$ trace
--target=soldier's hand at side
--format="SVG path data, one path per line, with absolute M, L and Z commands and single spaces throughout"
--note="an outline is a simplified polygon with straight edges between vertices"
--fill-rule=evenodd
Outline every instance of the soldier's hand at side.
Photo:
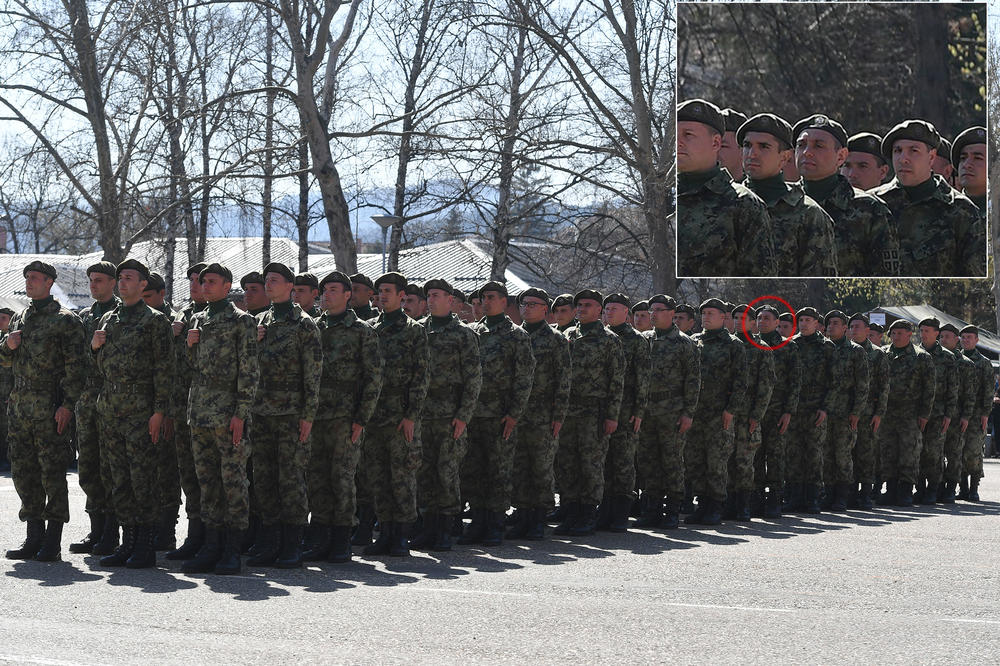
M 266 334 L 266 327 L 262 325 L 257 325 L 257 341 L 262 342 Z
M 961 433 L 965 433 L 967 429 L 969 424 L 969 420 L 967 419 L 961 419 L 960 422 L 960 431 Z
M 302 443 L 307 441 L 310 435 L 312 426 L 312 421 L 300 420 L 299 423 L 299 442 Z
M 688 431 L 691 427 L 693 423 L 693 418 L 682 414 L 678 421 L 678 433 L 683 434 Z
M 928 418 L 924 418 L 918 417 L 917 422 L 918 420 L 918 426 L 920 431 L 923 432 L 928 422 Z
M 72 417 L 72 412 L 65 407 L 60 406 L 56 411 L 54 416 L 57 427 L 57 433 L 61 435 L 69 423 Z
M 827 412 L 823 410 L 817 410 L 816 415 L 816 420 L 813 426 L 818 427 L 824 423 L 827 417 Z
M 618 424 L 617 420 L 605 419 L 604 424 L 604 435 L 610 436 L 612 434 L 617 430 Z
M 755 432 L 759 424 L 759 422 L 751 418 L 752 419 L 748 419 L 749 425 L 749 433 L 752 433 L 751 434 Z
M 849 423 L 851 431 L 857 431 L 860 418 L 858 415 L 853 414 L 849 416 Z
M 351 433 L 351 443 L 357 443 L 361 436 L 363 432 L 364 428 L 361 424 L 353 423 Z
M 982 416 L 980 419 L 981 429 L 985 432 L 987 428 L 988 418 L 988 416 Z
M 173 438 L 175 430 L 175 422 L 173 418 L 169 417 L 165 417 L 163 421 L 163 426 L 162 430 L 164 438 L 169 440 L 169 439 Z
M 12 350 L 16 350 L 19 346 L 21 341 L 21 331 L 18 330 L 9 332 L 6 339 L 6 344 L 8 348 Z
M 727 411 L 723 411 L 722 416 L 723 429 L 726 431 L 730 430 L 734 416 L 733 414 Z
M 173 321 L 171 325 L 173 335 L 176 337 L 183 331 L 184 325 L 183 321 Z
M 873 433 L 877 433 L 879 429 L 881 421 L 881 416 L 874 415 L 871 420 L 870 424 Z
M 791 414 L 789 413 L 785 413 L 779 418 L 778 425 L 778 430 L 779 434 L 784 434 L 788 429 L 790 424 Z
M 453 430 L 453 439 L 458 440 L 464 434 L 467 424 L 467 423 L 456 418 L 452 420 Z
M 159 412 L 155 412 L 149 419 L 149 432 L 151 440 L 154 444 L 158 443 L 160 437 L 164 419 L 164 414 Z
M 193 328 L 188 331 L 187 338 L 187 346 L 192 347 L 200 342 L 200 330 L 196 328 Z
M 397 427 L 397 431 L 402 431 L 405 440 L 408 443 L 412 442 L 415 430 L 415 421 L 405 418 L 403 418 Z
M 950 417 L 944 417 L 942 423 L 941 433 L 943 434 L 947 432 L 950 426 L 951 421 Z
M 553 438 L 558 438 L 560 431 L 561 433 L 562 422 L 557 421 L 553 421 L 551 424 L 551 430 Z
M 503 431 L 502 436 L 504 441 L 507 441 L 511 436 L 518 421 L 509 415 L 502 418 L 502 422 L 503 426 Z
M 244 420 L 235 416 L 231 418 L 229 429 L 232 433 L 232 442 L 234 447 L 238 447 L 243 437 L 244 427 Z
M 93 335 L 91 344 L 92 350 L 96 351 L 101 348 L 106 341 L 107 337 L 107 332 L 104 330 L 96 330 Z
M 633 432 L 637 434 L 640 430 L 642 421 L 642 418 L 634 416 L 630 418 L 630 421 L 633 425 Z

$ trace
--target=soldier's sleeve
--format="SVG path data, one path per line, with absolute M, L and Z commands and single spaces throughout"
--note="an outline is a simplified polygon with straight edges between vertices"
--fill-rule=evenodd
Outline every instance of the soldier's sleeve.
M 873 239 L 870 263 L 870 275 L 897 275 L 899 263 L 899 242 L 892 219 L 892 215 L 889 207 L 880 201 L 872 207 L 872 231 Z
M 13 350 L 8 347 L 6 343 L 9 333 L 22 329 L 22 319 L 20 311 L 13 316 L 9 324 L 8 332 L 0 336 L 0 358 L 8 360 L 4 367 L 10 367 L 11 361 L 16 354 L 18 350 Z
M 918 367 L 917 369 L 919 381 L 916 383 L 919 394 L 917 397 L 917 416 L 920 418 L 928 419 L 932 411 L 935 397 L 935 370 L 933 361 L 928 353 L 918 354 Z
M 382 382 L 384 363 L 380 349 L 379 338 L 372 327 L 368 327 L 363 335 L 361 345 L 361 368 L 362 372 L 360 396 L 353 421 L 364 427 L 373 415 L 381 388 Z
M 872 386 L 871 391 L 874 395 L 868 395 L 869 400 L 874 399 L 872 416 L 884 416 L 889 404 L 889 357 L 882 353 L 875 357 L 875 365 L 870 370 L 875 376 L 874 386 Z
M 836 245 L 833 220 L 819 205 L 806 207 L 807 217 L 805 228 L 807 232 L 806 255 L 800 259 L 801 275 L 820 276 L 836 276 L 838 267 L 836 252 Z
M 647 406 L 651 377 L 650 359 L 651 351 L 649 340 L 644 336 L 638 336 L 635 345 L 635 356 L 633 360 L 633 380 L 635 388 L 634 403 L 631 414 L 640 419 L 644 417 L 644 413 Z
M 171 326 L 166 316 L 158 315 L 151 318 L 150 329 L 150 345 L 152 349 L 153 357 L 154 411 L 168 416 L 172 413 L 174 386 L 173 355 L 172 351 L 173 341 Z
M 531 347 L 530 337 L 523 329 L 515 328 L 515 333 L 513 337 L 515 370 L 514 374 L 513 393 L 509 402 L 511 406 L 508 414 L 519 421 L 525 412 L 532 388 L 535 362 Z
M 554 421 L 561 423 L 565 421 L 568 408 L 571 390 L 572 372 L 572 362 L 568 340 L 561 334 L 557 332 L 553 339 L 556 345 L 556 352 L 552 358 L 556 387 L 554 395 L 554 403 L 552 411 Z
M 304 399 L 300 416 L 301 420 L 312 422 L 315 418 L 318 407 L 323 365 L 323 355 L 322 344 L 318 329 L 314 320 L 307 316 L 302 319 L 303 324 L 300 328 L 299 336 L 300 340 L 300 361 L 302 365 Z
M 462 333 L 459 368 L 462 378 L 462 392 L 456 418 L 463 422 L 468 423 L 473 416 L 482 384 L 482 371 L 478 343 L 478 337 L 470 328 L 462 327 Z
M 61 341 L 64 364 L 64 375 L 61 380 L 63 400 L 62 406 L 72 411 L 85 385 L 85 375 L 87 364 L 84 326 L 80 318 L 73 313 L 64 318 L 64 329 Z
M 239 316 L 240 333 L 237 343 L 238 365 L 237 388 L 235 416 L 245 421 L 249 418 L 259 377 L 259 366 L 257 346 L 257 329 L 253 318 L 248 316 Z
M 980 378 L 978 403 L 975 416 L 980 418 L 989 415 L 992 408 L 992 397 L 994 393 L 994 379 L 992 367 L 988 360 L 984 359 L 981 364 L 977 364 L 977 368 Z
M 737 274 L 742 275 L 766 277 L 775 275 L 776 265 L 772 225 L 766 207 L 760 200 L 741 197 L 743 246 L 740 250 L 737 261 Z
M 959 419 L 971 420 L 974 409 L 974 399 L 973 388 L 974 378 L 964 358 L 959 360 L 958 366 L 959 392 L 959 402 L 958 407 Z
M 953 414 L 958 410 L 959 390 L 960 379 L 957 359 L 951 357 L 951 362 L 946 372 L 946 386 L 945 384 L 946 395 L 941 397 L 945 403 L 945 409 L 944 413 L 947 417 Z M 951 354 L 946 351 L 945 353 Z
M 967 214 L 975 217 L 966 224 L 962 226 L 955 232 L 960 244 L 959 268 L 963 271 L 958 275 L 977 277 L 982 277 L 986 275 L 986 229 L 982 218 L 978 214 L 971 211 Z M 974 209 L 974 204 L 968 207 Z M 968 230 L 963 232 L 962 227 Z
M 854 386 L 852 406 L 850 414 L 856 416 L 863 412 L 869 398 L 870 374 L 870 369 L 865 349 L 858 347 L 853 355 L 853 360 Z
M 756 386 L 752 387 L 754 391 L 753 401 L 748 414 L 749 418 L 757 422 L 761 422 L 767 409 L 773 392 L 775 378 L 773 352 L 756 349 L 759 355 L 759 372 L 757 377 Z
M 610 374 L 607 378 L 608 384 L 607 402 L 605 406 L 606 418 L 617 418 L 621 411 L 624 388 L 625 359 L 622 342 L 615 334 L 610 335 L 611 344 L 607 346 L 609 350 L 605 371 Z
M 819 409 L 825 412 L 830 413 L 832 407 L 836 404 L 842 394 L 842 390 L 843 378 L 836 371 L 837 366 L 836 357 L 836 352 L 833 347 L 832 343 L 828 344 L 824 343 L 824 347 L 826 351 L 824 360 L 827 366 L 826 376 L 828 380 L 821 400 Z
M 748 398 L 747 394 L 748 388 L 748 365 L 746 347 L 743 343 L 734 340 L 729 349 L 731 366 L 730 379 L 730 391 L 725 411 L 735 415 L 746 407 Z
M 682 415 L 693 419 L 698 404 L 701 388 L 700 355 L 696 344 L 689 340 L 684 345 L 683 366 L 684 376 L 682 386 L 682 398 L 683 406 Z
M 427 394 L 429 382 L 429 351 L 425 327 L 419 325 L 408 326 L 408 334 L 410 349 L 409 359 L 411 374 L 411 379 L 408 389 L 408 400 L 406 418 L 413 421 L 419 420 L 421 411 Z
M 786 354 L 787 358 L 785 359 L 788 369 L 786 380 L 787 384 L 785 403 L 783 407 L 782 414 L 793 414 L 797 411 L 802 382 L 802 367 L 801 358 L 795 342 L 789 342 L 786 346 L 788 350 Z

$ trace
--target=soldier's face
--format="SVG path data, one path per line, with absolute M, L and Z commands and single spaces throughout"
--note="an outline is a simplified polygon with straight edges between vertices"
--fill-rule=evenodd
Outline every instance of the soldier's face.
M 903 348 L 910 344 L 912 335 L 912 331 L 900 328 L 895 328 L 888 333 L 893 346 L 897 348 Z
M 583 324 L 595 322 L 600 319 L 602 311 L 602 305 L 598 301 L 587 298 L 581 298 L 578 302 L 576 308 L 577 319 Z
M 189 275 L 189 292 L 191 300 L 197 303 L 202 303 L 206 302 L 205 296 L 204 296 L 199 276 L 196 272 Z
M 728 131 L 722 136 L 721 147 L 718 154 L 718 160 L 721 166 L 725 167 L 736 181 L 741 181 L 743 178 L 743 159 L 741 147 L 737 141 L 735 131 Z
M 849 152 L 845 161 L 840 169 L 840 173 L 847 178 L 853 187 L 864 190 L 870 190 L 882 184 L 888 172 L 888 164 L 882 164 L 878 158 L 868 153 L 862 152 Z
M 311 286 L 307 285 L 293 285 L 292 300 L 306 310 L 310 309 L 313 305 L 318 295 L 318 290 L 313 290 Z
M 11 315 L 4 313 L 0 313 L 0 331 L 5 332 L 9 331 L 9 326 L 11 319 Z
M 778 329 L 781 335 L 785 338 L 791 337 L 795 332 L 795 326 L 792 321 L 779 320 Z
M 95 301 L 104 303 L 113 297 L 116 282 L 115 279 L 103 273 L 93 272 L 88 276 L 90 292 Z
M 932 162 L 932 172 L 942 176 L 949 184 L 953 182 L 954 168 L 949 159 L 938 154 Z
M 628 307 L 620 303 L 608 303 L 604 308 L 605 321 L 610 326 L 619 326 L 627 321 L 628 313 Z
M 964 350 L 969 351 L 975 349 L 978 344 L 979 336 L 974 333 L 961 333 L 961 342 Z
M 723 311 L 716 308 L 706 307 L 701 312 L 702 328 L 706 330 L 717 330 L 722 328 L 725 322 L 725 314 Z
M 427 306 L 429 311 L 432 316 L 442 317 L 446 316 L 451 312 L 453 296 L 442 289 L 435 289 L 427 290 Z
M 743 168 L 745 173 L 754 180 L 760 180 L 772 177 L 779 174 L 791 155 L 790 151 L 783 148 L 781 142 L 773 135 L 763 132 L 747 132 L 744 137 L 742 146 Z
M 265 292 L 271 303 L 282 303 L 290 300 L 294 285 L 292 281 L 288 280 L 284 275 L 276 272 L 268 272 L 265 276 Z
M 707 125 L 694 121 L 678 121 L 677 126 L 677 146 L 676 159 L 678 171 L 682 173 L 707 171 L 716 165 L 721 147 L 722 137 Z
M 481 296 L 483 307 L 483 311 L 486 316 L 495 316 L 505 312 L 507 305 L 507 299 L 500 292 L 492 291 L 484 291 Z
M 951 351 L 955 350 L 959 341 L 959 336 L 950 331 L 942 330 L 939 338 L 942 346 Z
M 694 318 L 689 314 L 685 312 L 675 313 L 673 318 L 675 323 L 681 331 L 686 332 L 690 331 L 692 329 L 695 322 Z
M 406 294 L 403 298 L 403 303 L 402 307 L 405 313 L 412 318 L 418 318 L 419 316 L 418 312 L 419 308 L 419 297 L 413 294 Z
M 644 310 L 638 310 L 633 313 L 633 324 L 637 330 L 642 331 L 650 330 L 652 326 L 651 321 L 651 315 L 650 311 Z
M 247 308 L 253 310 L 262 309 L 268 307 L 269 301 L 265 291 L 264 286 L 258 283 L 247 283 L 245 290 L 245 301 Z
M 931 347 L 937 341 L 939 330 L 933 327 L 925 325 L 921 325 L 919 329 L 920 338 L 922 343 L 925 347 Z
M 567 326 L 572 322 L 575 316 L 575 309 L 570 305 L 561 305 L 556 307 L 553 312 L 555 321 L 559 326 Z
M 214 273 L 206 273 L 201 284 L 203 297 L 206 301 L 211 303 L 220 301 L 227 297 L 231 289 L 231 282 L 223 280 L 223 277 Z
M 987 189 L 987 179 L 986 144 L 969 144 L 961 149 L 959 162 L 958 173 L 959 184 L 967 195 L 977 197 L 985 196 Z
M 25 277 L 25 288 L 27 296 L 34 300 L 40 300 L 48 297 L 54 282 L 49 276 L 37 271 L 28 271 Z
M 795 153 L 795 161 L 799 172 L 804 180 L 819 180 L 836 174 L 839 167 L 846 160 L 848 152 L 845 147 L 841 147 L 837 139 L 830 133 L 824 130 L 814 129 L 805 129 L 796 140 Z
M 407 293 L 393 284 L 380 284 L 378 287 L 378 301 L 382 308 L 382 312 L 394 312 L 403 306 L 403 297 Z
M 547 305 L 542 299 L 531 296 L 523 299 L 520 305 L 521 316 L 524 322 L 530 324 L 535 324 L 544 321 L 548 312 Z
M 321 300 L 323 308 L 331 314 L 338 315 L 345 311 L 352 296 L 352 291 L 346 288 L 345 285 L 339 282 L 328 282 L 323 285 L 323 291 Z
M 757 315 L 757 326 L 760 332 L 765 334 L 773 332 L 777 328 L 778 320 L 772 312 L 764 311 Z
M 471 300 L 471 308 L 473 315 L 477 320 L 482 317 L 482 302 L 480 298 L 475 298 Z
M 847 331 L 847 324 L 838 317 L 834 317 L 827 320 L 826 325 L 826 333 L 830 339 L 836 341 L 843 338 Z
M 360 283 L 353 283 L 352 286 L 351 307 L 360 307 L 369 306 L 371 302 L 371 298 L 374 291 L 365 285 Z
M 724 318 L 723 325 L 731 332 L 735 332 L 735 321 L 731 313 L 732 312 L 725 312 L 723 316 Z
M 868 334 L 868 339 L 872 344 L 876 346 L 880 346 L 884 344 L 882 332 L 875 330 L 870 330 Z
M 153 308 L 158 308 L 162 307 L 165 301 L 165 290 L 147 290 L 143 292 L 142 297 L 146 304 Z
M 932 176 L 932 166 L 933 160 L 936 155 L 936 151 L 923 142 L 906 139 L 901 139 L 894 142 L 892 152 L 893 167 L 897 178 L 903 186 L 915 186 L 925 182 Z
M 816 318 L 809 316 L 801 316 L 797 317 L 798 329 L 801 334 L 805 336 L 811 335 L 815 333 L 818 325 L 818 321 Z
M 870 331 L 869 327 L 865 324 L 863 320 L 855 319 L 851 321 L 849 328 L 851 339 L 858 344 L 863 344 L 868 338 Z
M 650 321 L 655 328 L 663 330 L 669 329 L 673 324 L 675 316 L 675 310 L 669 309 L 664 305 L 657 303 L 650 306 L 648 313 Z M 643 311 L 637 311 L 638 314 Z M 648 329 L 639 329 L 643 331 Z

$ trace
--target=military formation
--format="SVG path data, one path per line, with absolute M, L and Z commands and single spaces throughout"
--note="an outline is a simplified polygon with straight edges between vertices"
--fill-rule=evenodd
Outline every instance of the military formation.
M 72 422 L 90 528 L 69 550 L 98 557 L 101 567 L 155 567 L 159 551 L 189 573 L 235 574 L 245 566 L 294 568 L 311 561 L 350 562 L 357 546 L 365 556 L 408 556 L 411 548 L 446 552 L 456 544 L 495 547 L 507 540 L 540 540 L 550 533 L 577 539 L 601 531 L 678 528 L 680 524 L 699 525 L 852 509 L 977 501 L 986 425 L 995 395 L 992 365 L 977 349 L 977 328 L 895 320 L 884 332 L 865 315 L 803 307 L 794 313 L 709 299 L 695 307 L 661 293 L 641 302 L 591 289 L 554 297 L 534 286 L 512 297 L 504 283 L 491 281 L 467 295 L 443 278 L 416 285 L 395 271 L 376 279 L 334 271 L 320 280 L 274 262 L 241 278 L 238 308 L 230 270 L 216 262 L 189 267 L 190 300 L 179 313 L 164 303 L 164 279 L 133 258 L 116 265 L 101 261 L 87 269 L 94 303 L 76 315 L 50 296 L 57 274 L 52 266 L 35 260 L 23 269 L 30 306 L 18 313 L 0 312 L 0 365 L 11 379 L 6 422 L 13 476 L 27 537 L 8 559 L 60 560 L 63 525 L 70 520 L 66 468 Z M 189 528 L 179 547 L 174 537 L 182 496 Z
M 770 112 L 749 117 L 733 108 L 722 109 L 705 100 L 692 99 L 677 106 L 677 229 L 678 277 L 986 277 L 987 137 L 985 126 L 968 127 L 949 142 L 929 121 L 914 119 L 902 121 L 882 136 L 866 131 L 849 136 L 842 124 L 825 114 L 813 114 L 793 124 Z

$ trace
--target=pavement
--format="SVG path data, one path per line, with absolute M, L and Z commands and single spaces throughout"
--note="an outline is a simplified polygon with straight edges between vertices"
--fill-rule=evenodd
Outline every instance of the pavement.
M 1000 647 L 1000 462 L 987 460 L 981 503 L 801 516 L 708 528 L 604 534 L 576 540 L 554 539 L 531 544 L 511 542 L 498 549 L 456 547 L 455 552 L 400 559 L 356 557 L 352 564 L 310 566 L 301 570 L 253 569 L 232 577 L 180 574 L 178 563 L 164 561 L 154 570 L 113 570 L 100 567 L 94 557 L 69 554 L 65 547 L 85 534 L 84 499 L 75 475 L 69 476 L 73 520 L 64 531 L 63 563 L 0 561 L 0 663 L 48 664 L 349 663 L 756 663 L 999 663 Z M 0 547 L 16 547 L 23 539 L 23 525 L 17 521 L 18 500 L 9 476 L 0 476 Z

